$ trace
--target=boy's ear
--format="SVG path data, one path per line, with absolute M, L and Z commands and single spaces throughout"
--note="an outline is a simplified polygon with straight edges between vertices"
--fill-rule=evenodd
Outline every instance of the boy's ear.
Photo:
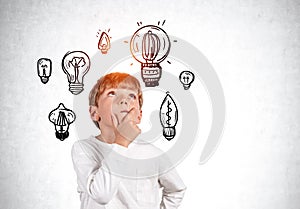
M 90 116 L 93 121 L 99 121 L 100 117 L 97 111 L 97 107 L 92 105 L 89 107 L 89 110 Z
M 140 124 L 142 117 L 142 111 L 141 109 L 138 117 L 137 125 L 138 124 Z

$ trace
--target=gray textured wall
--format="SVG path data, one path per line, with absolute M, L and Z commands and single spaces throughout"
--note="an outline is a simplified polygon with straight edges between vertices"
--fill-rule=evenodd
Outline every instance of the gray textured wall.
M 96 33 L 100 29 L 112 28 L 113 40 L 132 34 L 136 27 L 136 22 L 153 23 L 166 19 L 168 33 L 186 40 L 198 48 L 208 59 L 216 71 L 224 88 L 227 106 L 226 128 L 220 145 L 214 156 L 204 165 L 198 165 L 200 150 L 193 150 L 178 169 L 188 187 L 182 208 L 253 209 L 297 209 L 300 204 L 300 154 L 299 128 L 300 52 L 300 3 L 296 0 L 275 1 L 271 0 L 261 1 L 256 0 L 174 1 L 102 1 L 98 0 L 76 1 L 1 0 L 0 7 L 1 43 L 0 41 L 1 101 L 0 191 L 0 208 L 11 209 L 56 209 L 79 208 L 79 201 L 76 192 L 76 181 L 71 162 L 70 149 L 75 140 L 67 140 L 63 143 L 54 139 L 53 126 L 47 119 L 48 113 L 62 101 L 71 109 L 73 98 L 66 88 L 66 78 L 60 67 L 61 58 L 68 51 L 74 49 L 83 49 L 88 53 L 95 53 L 97 44 Z M 42 84 L 36 74 L 36 61 L 41 57 L 47 57 L 53 60 L 53 73 L 47 86 Z M 71 127 L 71 134 L 77 134 Z

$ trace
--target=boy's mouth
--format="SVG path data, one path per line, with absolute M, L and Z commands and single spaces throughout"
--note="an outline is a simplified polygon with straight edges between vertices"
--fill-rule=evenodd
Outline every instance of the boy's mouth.
M 122 110 L 122 111 L 119 112 L 122 113 L 126 113 L 126 114 L 130 112 L 126 110 Z

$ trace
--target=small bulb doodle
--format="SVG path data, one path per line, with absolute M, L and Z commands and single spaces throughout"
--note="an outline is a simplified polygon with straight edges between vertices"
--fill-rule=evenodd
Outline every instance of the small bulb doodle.
M 90 68 L 90 60 L 88 56 L 85 52 L 81 51 L 73 51 L 71 52 L 67 52 L 63 58 L 62 63 L 62 68 L 64 72 L 67 76 L 69 84 L 69 90 L 72 94 L 77 95 L 81 93 L 84 89 L 83 88 L 83 78 L 89 70 Z
M 174 138 L 176 134 L 176 130 L 175 127 L 177 123 L 178 119 L 178 110 L 176 104 L 173 99 L 170 95 L 168 91 L 161 105 L 160 110 L 160 121 L 163 128 L 163 136 L 169 141 Z
M 74 122 L 76 117 L 75 113 L 71 110 L 66 108 L 63 103 L 60 103 L 58 107 L 50 112 L 48 117 L 51 123 L 52 122 L 54 124 L 56 132 L 56 138 L 57 138 L 62 141 L 64 141 L 69 135 L 68 128 L 69 130 L 69 125 Z
M 100 36 L 98 44 L 98 48 L 101 52 L 103 54 L 107 54 L 107 52 L 110 48 L 111 47 L 110 40 L 110 39 L 106 32 L 102 32 L 101 36 Z
M 51 76 L 52 70 L 52 61 L 50 59 L 46 58 L 40 58 L 37 62 L 37 69 L 38 75 L 40 78 L 42 83 L 45 84 L 49 81 L 49 77 Z
M 135 32 L 131 38 L 130 45 L 131 54 L 137 61 L 141 63 L 141 75 L 146 87 L 153 87 L 158 86 L 161 75 L 162 67 L 161 69 L 160 63 L 168 56 L 170 49 L 171 44 L 168 36 L 166 32 L 161 28 L 157 26 L 153 25 L 147 25 L 142 27 Z
M 191 85 L 194 80 L 194 74 L 192 72 L 188 71 L 182 71 L 179 76 L 179 79 L 182 84 L 184 88 L 184 90 L 188 90 L 189 89 Z

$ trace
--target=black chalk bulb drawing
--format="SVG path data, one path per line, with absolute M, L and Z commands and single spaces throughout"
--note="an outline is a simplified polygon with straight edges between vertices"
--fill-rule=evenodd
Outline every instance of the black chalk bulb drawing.
M 159 81 L 161 77 L 162 69 L 160 63 L 165 60 L 169 53 L 171 45 L 169 37 L 165 31 L 161 28 L 157 26 L 153 25 L 147 25 L 142 27 L 135 32 L 131 38 L 130 45 L 131 54 L 137 61 L 141 63 L 141 76 L 144 82 L 146 87 L 152 87 L 159 86 Z M 140 26 L 140 23 L 137 24 Z
M 63 103 L 60 103 L 58 107 L 50 112 L 48 117 L 51 123 L 52 122 L 54 124 L 56 133 L 56 138 L 57 138 L 62 141 L 64 141 L 69 135 L 68 128 L 69 130 L 69 125 L 74 122 L 76 117 L 75 113 L 71 110 L 66 108 Z
M 111 46 L 110 42 L 110 38 L 106 32 L 102 32 L 102 33 L 99 39 L 98 44 L 98 48 L 101 52 L 103 54 L 107 54 L 107 52 L 110 48 Z
M 49 77 L 51 76 L 52 70 L 52 61 L 50 59 L 46 58 L 40 58 L 37 62 L 37 71 L 38 75 L 40 78 L 42 83 L 45 84 L 49 81 Z
M 191 85 L 194 80 L 194 74 L 192 72 L 188 71 L 182 71 L 179 76 L 179 79 L 182 84 L 184 88 L 184 90 L 188 90 L 189 89 Z
M 84 84 L 83 83 L 83 78 L 89 70 L 90 68 L 90 59 L 86 53 L 82 51 L 73 51 L 71 52 L 67 52 L 63 58 L 62 61 L 62 68 L 64 72 L 67 76 L 69 84 L 69 90 L 72 94 L 77 95 L 81 93 L 84 89 L 83 88 Z
M 170 95 L 168 91 L 167 94 L 164 99 L 161 105 L 160 110 L 160 121 L 163 128 L 163 136 L 169 141 L 174 138 L 176 134 L 176 130 L 175 127 L 177 123 L 178 119 L 178 110 L 176 104 L 173 99 Z

